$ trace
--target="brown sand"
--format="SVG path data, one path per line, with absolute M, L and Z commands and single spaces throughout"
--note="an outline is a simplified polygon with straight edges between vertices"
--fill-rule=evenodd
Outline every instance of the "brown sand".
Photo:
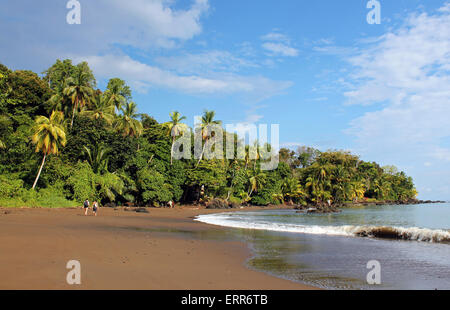
M 295 289 L 312 289 L 314 288 L 278 278 L 246 268 L 244 263 L 252 254 L 245 243 L 219 238 L 211 238 L 211 236 L 224 236 L 225 229 L 193 221 L 194 216 L 215 211 L 185 207 L 174 209 L 151 209 L 149 214 L 102 208 L 98 217 L 91 216 L 85 217 L 82 209 L 0 209 L 0 289 L 211 289 L 274 289 L 278 290 Z M 66 282 L 66 276 L 69 271 L 66 267 L 68 260 L 78 260 L 81 264 L 81 285 L 70 286 Z

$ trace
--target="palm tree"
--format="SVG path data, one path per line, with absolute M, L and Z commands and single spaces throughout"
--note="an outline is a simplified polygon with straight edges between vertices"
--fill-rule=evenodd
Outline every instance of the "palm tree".
M 173 154 L 174 150 L 175 138 L 180 135 L 181 135 L 188 130 L 188 126 L 185 124 L 180 122 L 186 119 L 186 117 L 181 115 L 178 111 L 175 111 L 170 114 L 171 121 L 164 124 L 164 125 L 168 130 L 168 135 L 172 136 L 171 157 L 171 166 L 173 163 Z
M 103 119 L 110 125 L 113 123 L 115 116 L 114 106 L 110 102 L 107 97 L 99 92 L 97 92 L 94 96 L 87 108 L 87 109 L 82 111 L 81 114 L 85 115 L 95 120 Z
M 66 135 L 65 130 L 63 125 L 64 116 L 62 112 L 57 111 L 53 111 L 49 119 L 44 116 L 40 116 L 36 118 L 34 130 L 34 134 L 32 137 L 32 141 L 36 146 L 36 152 L 41 152 L 44 154 L 41 166 L 38 173 L 32 188 L 34 189 L 37 183 L 43 168 L 47 156 L 51 154 L 58 155 L 60 147 L 64 147 L 66 144 Z
M 253 192 L 257 192 L 264 187 L 264 186 L 266 182 L 266 174 L 261 172 L 258 172 L 252 175 L 249 174 L 249 194 L 247 195 L 251 196 Z
M 215 115 L 215 111 L 211 111 L 205 110 L 203 115 L 201 119 L 201 123 L 199 125 L 201 132 L 202 136 L 202 140 L 204 140 L 204 144 L 202 150 L 197 166 L 198 166 L 202 159 L 206 148 L 207 143 L 212 133 L 212 126 L 222 124 L 222 122 L 217 120 L 214 120 Z
M 245 145 L 245 152 L 244 150 L 245 154 L 244 158 L 245 166 L 245 170 L 247 170 L 249 162 L 250 162 L 250 147 L 249 145 Z
M 287 198 L 291 204 L 293 203 L 293 199 L 302 197 L 306 196 L 306 195 L 302 188 L 300 183 L 297 179 L 293 178 L 289 178 L 285 179 L 281 187 L 281 191 L 284 202 Z
M 63 112 L 65 117 L 69 117 L 70 115 L 70 111 L 72 103 L 70 98 L 66 96 L 61 92 L 62 93 L 58 92 L 53 95 L 50 98 L 47 102 L 50 106 L 50 110 L 53 111 L 59 111 Z
M 257 162 L 260 158 L 260 147 L 258 141 L 255 141 L 254 144 L 254 148 L 253 150 L 254 154 L 252 154 L 252 156 L 254 160 L 253 170 L 256 171 L 256 166 Z
M 365 190 L 365 186 L 362 182 L 356 181 L 354 181 L 349 183 L 350 191 L 350 198 L 354 201 L 360 199 L 364 197 Z
M 85 146 L 84 147 L 84 154 L 86 155 L 88 162 L 90 165 L 94 173 L 98 173 L 102 174 L 106 172 L 108 172 L 108 158 L 107 156 L 111 150 L 107 148 L 102 144 L 98 144 L 100 145 L 97 145 L 91 149 Z
M 123 94 L 125 91 L 125 87 L 127 87 L 123 81 L 119 79 L 111 79 L 108 84 L 108 88 L 105 92 L 105 96 L 106 96 L 109 104 L 115 106 L 116 110 L 120 111 L 126 102 L 127 100 Z
M 77 71 L 74 77 L 70 77 L 67 81 L 67 86 L 62 93 L 70 98 L 73 110 L 70 128 L 72 128 L 75 114 L 80 108 L 82 108 L 90 102 L 93 95 L 93 90 L 91 86 L 90 75 L 85 67 L 80 67 Z
M 122 108 L 121 110 L 123 114 L 118 120 L 116 124 L 116 129 L 122 132 L 124 136 L 132 136 L 136 137 L 141 135 L 143 131 L 143 126 L 140 121 L 136 119 L 139 115 L 137 112 L 137 105 L 133 102 L 127 102 L 125 105 L 125 109 Z

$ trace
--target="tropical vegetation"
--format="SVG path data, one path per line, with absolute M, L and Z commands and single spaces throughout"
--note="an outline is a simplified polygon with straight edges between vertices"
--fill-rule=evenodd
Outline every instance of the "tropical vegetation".
M 343 151 L 320 151 L 310 147 L 301 147 L 296 150 L 284 149 L 278 150 L 279 164 L 275 170 L 267 171 L 261 170 L 262 150 L 257 144 L 246 145 L 236 134 L 224 132 L 225 141 L 232 138 L 236 146 L 242 146 L 243 156 L 227 160 L 225 147 L 215 144 L 217 136 L 212 127 L 223 126 L 214 111 L 205 111 L 195 128 L 189 128 L 182 113 L 175 111 L 161 124 L 148 114 L 139 113 L 138 107 L 133 101 L 130 87 L 120 78 L 112 78 L 104 91 L 97 89 L 97 82 L 87 63 L 73 64 L 71 60 L 58 61 L 40 75 L 30 71 L 19 70 L 13 71 L 0 64 L 0 206 L 61 207 L 80 205 L 86 198 L 99 200 L 103 204 L 157 206 L 166 205 L 170 200 L 179 203 L 207 203 L 216 198 L 234 204 L 266 205 L 271 204 L 315 204 L 353 202 L 368 200 L 408 201 L 417 195 L 412 178 L 392 167 L 382 167 L 376 163 L 363 161 L 359 157 Z M 179 150 L 176 139 L 190 132 L 199 133 L 201 142 L 197 157 L 176 159 L 174 155 Z M 195 155 L 196 142 L 187 144 Z M 208 156 L 209 149 L 224 156 Z

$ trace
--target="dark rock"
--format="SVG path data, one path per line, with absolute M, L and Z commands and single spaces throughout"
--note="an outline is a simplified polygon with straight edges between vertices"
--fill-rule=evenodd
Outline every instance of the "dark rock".
M 235 209 L 240 208 L 240 205 L 236 203 L 230 203 L 229 206 L 230 208 Z
M 146 209 L 148 208 L 144 208 L 140 207 L 142 208 L 137 208 L 136 207 L 135 212 L 140 213 L 148 213 L 150 212 Z
M 207 209 L 229 209 L 230 207 L 228 203 L 228 202 L 225 201 L 220 199 L 213 199 L 213 200 L 209 202 L 206 206 Z
M 113 202 L 111 202 L 106 204 L 105 203 L 104 207 L 109 208 L 115 208 L 118 206 Z

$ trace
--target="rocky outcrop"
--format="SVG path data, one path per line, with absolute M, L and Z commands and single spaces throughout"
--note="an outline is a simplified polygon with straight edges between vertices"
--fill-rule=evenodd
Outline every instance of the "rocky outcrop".
M 214 199 L 207 203 L 206 208 L 209 209 L 226 209 L 239 208 L 240 206 L 239 204 L 227 202 L 226 200 L 218 199 Z

